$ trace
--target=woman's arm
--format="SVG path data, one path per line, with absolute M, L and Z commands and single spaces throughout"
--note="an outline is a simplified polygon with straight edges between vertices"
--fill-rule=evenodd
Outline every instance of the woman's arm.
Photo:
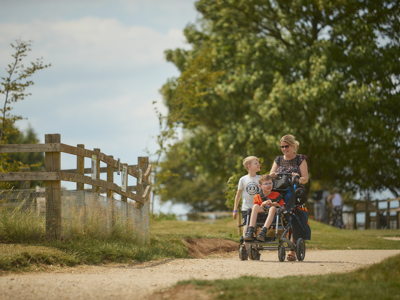
M 308 174 L 308 166 L 306 160 L 302 160 L 304 161 L 300 164 L 300 172 L 302 176 L 300 177 L 301 181 L 302 184 L 307 183 L 309 179 Z
M 276 172 L 278 167 L 277 162 L 276 164 L 275 160 L 269 174 L 271 175 L 271 177 L 275 178 L 277 176 Z

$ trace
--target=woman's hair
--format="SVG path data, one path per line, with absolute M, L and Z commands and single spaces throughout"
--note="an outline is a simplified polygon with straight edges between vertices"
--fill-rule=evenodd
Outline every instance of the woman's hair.
M 294 152 L 296 155 L 299 147 L 299 143 L 295 138 L 293 135 L 286 135 L 281 138 L 280 142 L 284 142 L 294 147 Z

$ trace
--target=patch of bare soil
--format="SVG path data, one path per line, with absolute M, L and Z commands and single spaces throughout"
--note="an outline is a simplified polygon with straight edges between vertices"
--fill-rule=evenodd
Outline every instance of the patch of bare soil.
M 188 245 L 191 255 L 202 258 L 184 259 L 166 259 L 141 263 L 133 262 L 129 264 L 111 264 L 98 266 L 60 267 L 52 267 L 51 271 L 20 274 L 11 274 L 0 277 L 0 300 L 20 300 L 55 299 L 60 300 L 75 299 L 95 300 L 108 299 L 129 300 L 136 299 L 213 299 L 215 295 L 199 290 L 192 286 L 179 286 L 172 288 L 178 281 L 194 279 L 207 280 L 227 279 L 236 278 L 244 275 L 275 278 L 291 275 L 311 275 L 348 272 L 377 263 L 388 257 L 400 254 L 400 250 L 339 250 L 319 251 L 313 250 L 307 251 L 304 262 L 279 262 L 277 251 L 262 251 L 260 261 L 241 261 L 238 257 L 238 244 L 230 241 L 201 239 L 195 240 L 190 239 L 185 241 Z M 235 251 L 225 252 L 229 249 Z
M 238 250 L 238 243 L 229 240 L 217 239 L 205 239 L 207 238 L 191 239 L 187 238 L 183 239 L 188 249 L 190 257 L 195 258 L 201 258 L 215 254 L 218 254 L 222 252 L 230 252 Z

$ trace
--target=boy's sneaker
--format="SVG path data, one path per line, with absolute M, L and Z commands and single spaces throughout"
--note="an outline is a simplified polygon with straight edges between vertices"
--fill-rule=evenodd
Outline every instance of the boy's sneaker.
M 257 240 L 260 241 L 264 242 L 266 240 L 267 230 L 268 230 L 267 228 L 263 226 L 258 236 L 257 235 Z
M 256 229 L 252 226 L 249 226 L 246 231 L 244 239 L 246 240 L 244 241 L 252 241 L 254 236 L 254 229 Z

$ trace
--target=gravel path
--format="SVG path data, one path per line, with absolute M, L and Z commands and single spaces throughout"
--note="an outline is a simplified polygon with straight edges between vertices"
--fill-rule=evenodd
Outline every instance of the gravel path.
M 234 278 L 244 275 L 250 275 L 266 277 L 281 277 L 289 275 L 308 275 L 347 272 L 379 262 L 390 256 L 400 254 L 400 250 L 333 250 L 329 251 L 306 251 L 305 262 L 278 262 L 277 251 L 262 251 L 261 261 L 240 261 L 236 251 L 202 259 L 176 259 L 124 265 L 84 266 L 69 268 L 58 268 L 48 272 L 41 272 L 21 274 L 14 274 L 0 277 L 0 299 L 4 300 L 35 299 L 56 299 L 60 300 L 69 299 L 146 299 L 151 294 L 161 289 L 169 287 L 181 280 L 192 279 L 206 279 L 210 280 Z

